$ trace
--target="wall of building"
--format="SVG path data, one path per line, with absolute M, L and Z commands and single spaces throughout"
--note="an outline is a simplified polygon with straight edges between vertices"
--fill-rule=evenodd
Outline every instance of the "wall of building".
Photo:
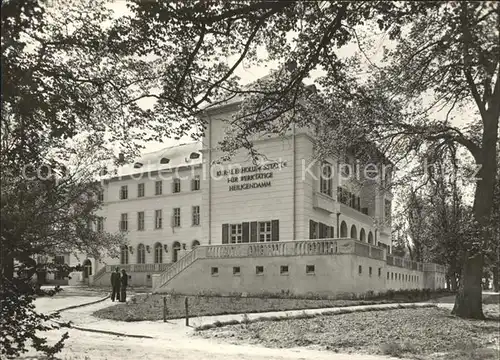
M 261 257 L 198 259 L 170 281 L 165 286 L 155 290 L 159 293 L 174 292 L 185 294 L 216 293 L 226 295 L 237 293 L 252 295 L 264 293 L 280 293 L 284 292 L 300 295 L 314 294 L 332 296 L 348 293 L 362 294 L 371 291 L 376 293 L 389 290 L 435 288 L 444 288 L 444 284 L 438 283 L 426 282 L 427 273 L 386 265 L 385 261 L 349 254 L 342 254 L 333 256 L 313 255 L 274 257 Z M 397 280 L 393 278 L 387 279 L 387 272 L 397 274 Z M 281 266 L 288 266 L 288 274 L 281 274 Z M 314 273 L 308 273 L 306 269 L 309 265 L 314 265 Z M 256 266 L 263 266 L 262 274 L 257 274 Z M 234 267 L 239 267 L 239 274 L 234 273 Z
M 122 214 L 126 213 L 128 217 L 128 230 L 126 237 L 129 246 L 133 247 L 133 252 L 129 254 L 129 263 L 137 263 L 137 245 L 143 244 L 151 249 L 145 253 L 145 263 L 153 263 L 155 254 L 154 249 L 155 244 L 167 245 L 167 251 L 162 251 L 162 263 L 173 262 L 174 253 L 171 248 L 176 241 L 190 249 L 194 240 L 202 243 L 201 218 L 199 225 L 193 225 L 192 206 L 200 206 L 200 218 L 202 209 L 202 202 L 201 190 L 192 191 L 191 187 L 191 180 L 196 176 L 202 176 L 202 169 L 200 165 L 192 168 L 185 168 L 173 173 L 167 172 L 150 175 L 146 174 L 142 177 L 123 179 L 119 181 L 111 181 L 105 188 L 106 202 L 99 214 L 105 218 L 104 227 L 107 232 L 113 233 L 119 231 L 119 225 Z M 181 208 L 180 227 L 172 227 L 173 208 Z M 155 228 L 155 210 L 162 210 L 162 226 L 159 230 Z M 103 258 L 96 271 L 105 264 L 119 264 L 120 259 Z M 181 183 L 181 192 L 173 193 L 173 178 L 179 178 Z M 138 230 L 138 215 L 140 211 L 144 212 L 144 230 Z M 138 183 L 145 183 L 145 197 L 137 197 Z M 119 199 L 120 190 L 122 186 L 128 186 L 128 199 Z M 162 181 L 162 195 L 155 195 L 155 181 Z

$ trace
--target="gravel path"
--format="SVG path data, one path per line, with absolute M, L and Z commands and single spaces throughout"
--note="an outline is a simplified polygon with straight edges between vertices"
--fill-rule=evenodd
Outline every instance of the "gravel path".
M 300 348 L 280 349 L 273 349 L 251 345 L 239 345 L 229 344 L 219 339 L 204 339 L 200 337 L 192 336 L 194 328 L 184 326 L 184 320 L 176 320 L 165 323 L 161 322 L 133 322 L 127 323 L 98 319 L 90 315 L 96 310 L 113 304 L 108 300 L 92 305 L 69 310 L 61 312 L 61 321 L 71 321 L 76 325 L 83 327 L 139 335 L 149 335 L 155 339 L 141 339 L 87 332 L 69 328 L 70 339 L 66 341 L 66 345 L 59 358 L 65 360 L 74 360 L 105 359 L 109 360 L 136 359 L 215 360 L 213 359 L 232 360 L 238 359 L 245 360 L 353 360 L 387 360 L 389 357 L 349 354 L 337 354 L 330 352 Z M 37 309 L 45 312 L 54 310 L 61 304 L 63 308 L 83 301 L 80 297 L 72 296 L 70 298 L 61 298 L 56 302 L 47 301 L 43 298 L 37 299 Z M 217 317 L 205 317 L 201 319 L 192 319 L 191 324 L 195 326 L 213 322 L 218 319 L 232 318 L 241 319 L 241 315 L 228 315 Z M 51 344 L 58 339 L 64 331 L 58 330 L 45 334 Z M 32 359 L 37 358 L 33 352 L 25 355 L 21 359 Z M 86 299 L 89 302 L 96 299 L 89 295 Z M 258 317 L 265 314 L 254 314 Z

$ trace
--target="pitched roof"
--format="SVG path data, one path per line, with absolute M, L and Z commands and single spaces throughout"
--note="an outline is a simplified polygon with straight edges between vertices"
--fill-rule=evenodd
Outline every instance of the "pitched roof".
M 136 174 L 153 172 L 163 170 L 170 170 L 185 166 L 194 166 L 202 163 L 202 155 L 200 151 L 203 145 L 199 142 L 193 142 L 175 146 L 167 147 L 160 150 L 144 154 L 131 163 L 126 164 L 116 169 L 116 174 L 110 164 L 107 165 L 108 174 L 102 177 L 108 179 L 119 177 L 128 176 Z M 164 163 L 161 162 L 162 159 L 168 159 L 168 162 Z M 196 154 L 192 159 L 191 154 Z

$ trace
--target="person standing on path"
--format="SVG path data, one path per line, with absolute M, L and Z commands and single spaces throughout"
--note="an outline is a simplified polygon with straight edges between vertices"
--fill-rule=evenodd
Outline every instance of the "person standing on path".
M 114 303 L 115 297 L 117 301 L 118 300 L 120 299 L 120 274 L 118 266 L 117 268 L 116 266 L 115 270 L 116 271 L 111 274 L 111 284 L 112 288 L 111 299 Z
M 125 302 L 126 300 L 126 290 L 128 283 L 128 275 L 125 270 L 126 269 L 122 269 L 122 272 L 120 280 L 120 302 Z

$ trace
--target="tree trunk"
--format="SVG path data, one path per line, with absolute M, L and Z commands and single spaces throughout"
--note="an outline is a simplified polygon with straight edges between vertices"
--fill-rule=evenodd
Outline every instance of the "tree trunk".
M 484 315 L 482 309 L 482 278 L 483 258 L 482 254 L 469 255 L 467 251 L 462 274 L 462 280 L 455 300 L 455 304 L 452 313 L 463 318 L 484 319 Z
M 495 292 L 499 292 L 499 270 L 498 266 L 494 266 L 496 267 L 493 267 L 493 289 Z
M 484 260 L 484 249 L 488 248 L 491 235 L 490 227 L 493 203 L 494 185 L 496 177 L 496 156 L 497 152 L 496 145 L 498 137 L 498 117 L 492 108 L 488 111 L 493 111 L 485 121 L 485 125 L 482 137 L 482 146 L 480 152 L 476 158 L 476 162 L 481 166 L 476 184 L 473 209 L 474 219 L 479 227 L 479 231 L 478 238 L 473 240 L 471 244 L 467 244 L 465 253 L 460 286 L 456 298 L 454 307 L 452 313 L 460 317 L 466 318 L 483 319 L 484 315 L 482 309 L 482 284 Z

